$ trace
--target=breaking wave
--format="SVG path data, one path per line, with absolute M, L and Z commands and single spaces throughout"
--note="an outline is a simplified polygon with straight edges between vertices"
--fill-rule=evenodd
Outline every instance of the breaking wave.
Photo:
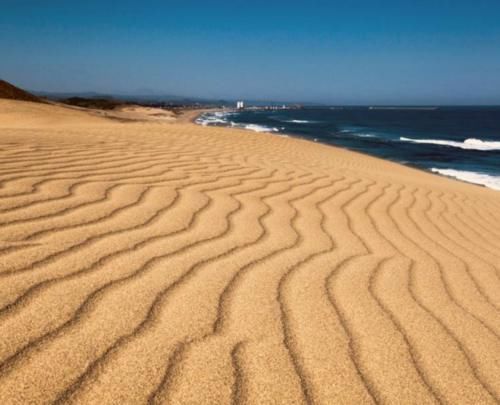
M 422 144 L 431 144 L 454 147 L 469 150 L 476 150 L 485 151 L 500 150 L 500 142 L 496 141 L 484 141 L 479 139 L 471 138 L 467 139 L 463 142 L 444 140 L 422 139 L 416 139 L 412 138 L 400 137 L 401 141 L 417 143 Z
M 500 176 L 495 176 L 477 172 L 469 171 L 464 171 L 452 169 L 446 169 L 432 168 L 431 171 L 446 176 L 451 177 L 471 183 L 482 185 L 495 190 L 500 190 Z
M 293 119 L 292 120 L 288 120 L 284 121 L 284 122 L 300 124 L 317 123 L 318 121 L 303 120 Z
M 250 130 L 256 132 L 279 132 L 279 128 L 260 125 L 254 124 L 239 124 L 231 123 L 232 128 L 233 127 L 240 128 Z

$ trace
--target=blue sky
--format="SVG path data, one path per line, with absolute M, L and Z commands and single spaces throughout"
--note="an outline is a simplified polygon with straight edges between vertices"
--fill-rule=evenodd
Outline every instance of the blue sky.
M 471 0 L 303 1 L 218 0 L 210 1 L 134 1 L 0 0 L 0 77 L 28 89 L 52 91 L 93 91 L 113 93 L 138 93 L 146 91 L 199 97 L 290 100 L 345 104 L 500 104 L 500 0 Z

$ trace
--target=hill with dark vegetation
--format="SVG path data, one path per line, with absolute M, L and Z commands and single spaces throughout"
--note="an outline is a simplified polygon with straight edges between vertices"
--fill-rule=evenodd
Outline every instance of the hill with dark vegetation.
M 24 101 L 37 102 L 43 102 L 42 100 L 34 95 L 11 84 L 5 81 L 0 79 L 0 98 Z
M 65 99 L 57 100 L 65 104 L 86 108 L 107 110 L 111 110 L 128 103 L 121 101 L 112 99 L 102 98 L 93 98 L 75 97 L 71 97 Z

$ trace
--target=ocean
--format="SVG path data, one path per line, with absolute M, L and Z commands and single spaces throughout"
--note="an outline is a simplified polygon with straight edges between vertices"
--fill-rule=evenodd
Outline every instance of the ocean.
M 500 190 L 500 107 L 449 107 L 427 108 L 351 107 L 326 107 L 283 110 L 260 110 L 224 111 L 204 114 L 197 119 L 198 124 L 236 127 L 261 132 L 268 132 L 272 135 L 291 135 L 314 141 L 346 148 L 473 183 Z

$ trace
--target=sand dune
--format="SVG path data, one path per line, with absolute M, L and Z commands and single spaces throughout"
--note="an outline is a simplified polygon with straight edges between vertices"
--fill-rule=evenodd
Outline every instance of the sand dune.
M 33 102 L 40 103 L 44 101 L 32 94 L 13 85 L 12 84 L 0 79 L 0 98 L 3 99 L 16 100 Z
M 290 138 L 229 129 L 199 127 L 185 122 L 115 122 L 64 107 L 0 100 L 0 404 L 77 403 L 81 404 L 162 403 L 182 404 L 269 403 L 289 404 L 408 403 L 495 404 L 500 398 L 500 193 L 343 150 Z

